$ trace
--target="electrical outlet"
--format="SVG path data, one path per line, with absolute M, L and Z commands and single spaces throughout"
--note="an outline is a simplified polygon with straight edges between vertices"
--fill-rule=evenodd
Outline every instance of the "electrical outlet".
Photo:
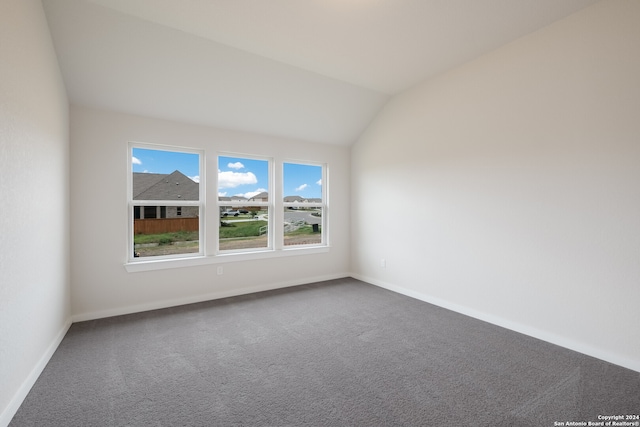
M 386 268 L 386 259 L 382 258 L 380 261 L 380 265 L 382 268 Z
M 223 268 L 222 266 L 218 266 L 217 269 L 217 275 L 223 275 Z

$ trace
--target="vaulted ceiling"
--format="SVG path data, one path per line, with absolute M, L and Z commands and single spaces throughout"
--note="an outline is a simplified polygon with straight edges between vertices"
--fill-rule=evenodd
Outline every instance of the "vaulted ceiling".
M 71 103 L 154 117 L 324 143 L 348 145 L 354 142 L 390 97 L 426 79 L 462 64 L 592 4 L 598 0 L 42 0 Z

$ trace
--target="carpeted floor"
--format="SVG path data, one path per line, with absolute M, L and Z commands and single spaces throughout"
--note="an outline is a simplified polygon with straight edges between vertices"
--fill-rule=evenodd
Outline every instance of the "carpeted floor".
M 554 426 L 554 422 L 598 421 L 598 415 L 640 414 L 640 373 L 638 373 L 348 278 L 331 281 L 155 311 L 74 324 L 13 419 L 10 426 L 464 426 Z

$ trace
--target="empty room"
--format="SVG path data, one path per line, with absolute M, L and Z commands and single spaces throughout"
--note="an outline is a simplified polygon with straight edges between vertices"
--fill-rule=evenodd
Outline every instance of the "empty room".
M 0 362 L 0 426 L 299 426 L 574 426 L 640 426 L 640 0 L 0 0 Z

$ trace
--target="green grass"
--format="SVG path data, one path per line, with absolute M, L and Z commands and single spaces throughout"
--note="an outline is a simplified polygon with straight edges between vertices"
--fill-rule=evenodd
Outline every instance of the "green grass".
M 219 235 L 221 239 L 230 238 L 255 237 L 260 235 L 259 232 L 260 228 L 267 225 L 267 221 L 262 220 L 241 222 L 227 221 L 223 220 L 226 225 L 219 227 Z M 148 235 L 140 234 L 134 236 L 134 244 L 144 244 L 157 243 L 161 245 L 166 245 L 180 241 L 197 241 L 199 238 L 199 233 L 195 231 L 188 232 L 186 231 Z M 286 234 L 289 236 L 314 234 L 311 226 L 309 225 Z
M 314 233 L 311 225 L 305 225 L 294 231 L 289 232 L 285 233 L 287 236 L 306 235 L 319 234 L 319 233 Z M 321 226 L 320 228 L 320 232 L 321 232 Z
M 221 226 L 219 230 L 220 230 L 219 238 L 228 238 L 249 237 L 258 236 L 260 227 L 267 225 L 267 221 L 256 221 L 238 222 L 228 221 L 226 226 Z
M 134 244 L 142 244 L 157 243 L 162 245 L 165 244 L 170 244 L 177 241 L 194 241 L 199 239 L 199 231 L 180 231 L 176 232 L 157 234 L 151 234 L 147 235 L 143 234 L 139 234 L 134 236 Z

